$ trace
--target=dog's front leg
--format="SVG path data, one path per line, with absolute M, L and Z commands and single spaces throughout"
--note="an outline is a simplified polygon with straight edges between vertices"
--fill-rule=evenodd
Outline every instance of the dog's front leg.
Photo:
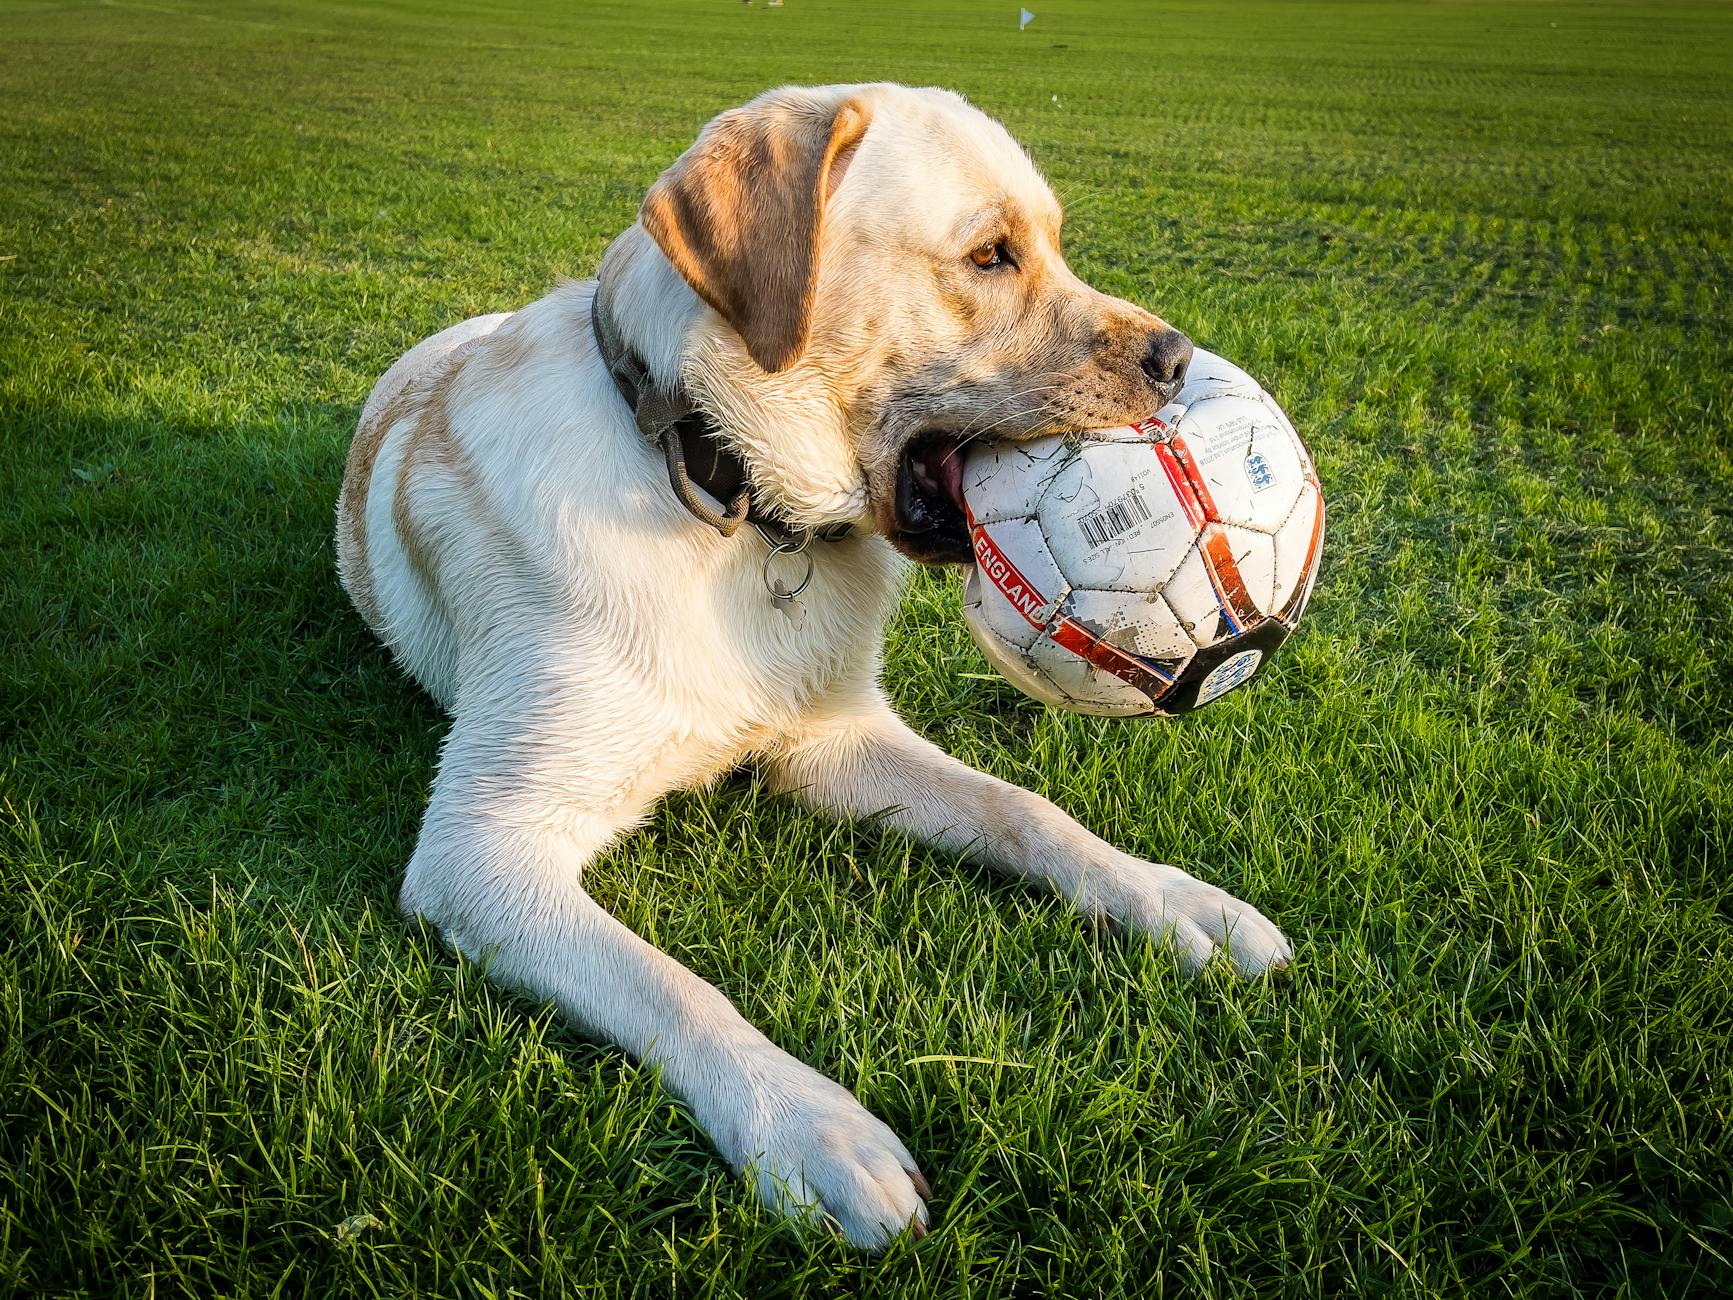
M 1253 907 L 1175 867 L 1146 862 L 1119 851 L 1086 830 L 1044 797 L 970 768 L 911 731 L 875 689 L 861 694 L 850 707 L 834 708 L 813 719 L 808 729 L 769 757 L 765 767 L 772 784 L 826 808 L 852 816 L 875 817 L 921 838 L 1013 873 L 1045 881 L 1086 913 L 1169 940 L 1188 967 L 1200 968 L 1218 948 L 1225 949 L 1239 971 L 1251 974 L 1286 965 L 1293 953 L 1280 931 Z
M 905 1228 L 924 1233 L 926 1186 L 904 1144 L 845 1089 L 779 1049 L 745 1020 L 718 990 L 624 927 L 592 900 L 580 883 L 585 864 L 642 812 L 642 800 L 604 812 L 581 808 L 581 794 L 553 789 L 528 772 L 484 771 L 475 758 L 510 747 L 466 745 L 461 722 L 447 752 L 401 895 L 404 912 L 427 918 L 457 950 L 485 965 L 489 977 L 555 1004 L 584 1030 L 660 1067 L 665 1086 L 687 1103 L 700 1125 L 736 1170 L 748 1175 L 767 1204 L 796 1219 L 818 1212 L 833 1218 L 849 1241 L 880 1249 Z

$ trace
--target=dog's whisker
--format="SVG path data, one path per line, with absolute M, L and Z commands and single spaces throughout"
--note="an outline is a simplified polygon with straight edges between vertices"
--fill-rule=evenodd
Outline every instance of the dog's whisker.
M 969 427 L 958 441 L 959 450 L 1004 426 L 1016 417 L 1019 412 L 1013 411 L 985 425 Z M 1060 385 L 1049 384 L 1032 386 L 1006 395 L 987 408 L 989 412 L 1010 402 L 1018 401 L 1056 390 Z

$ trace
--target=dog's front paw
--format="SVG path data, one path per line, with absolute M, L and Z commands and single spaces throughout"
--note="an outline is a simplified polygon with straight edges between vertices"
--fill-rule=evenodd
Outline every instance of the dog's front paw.
M 844 1087 L 791 1059 L 756 1091 L 753 1117 L 732 1160 L 767 1205 L 798 1221 L 830 1219 L 853 1245 L 881 1251 L 905 1229 L 918 1239 L 927 1232 L 928 1214 L 923 1198 L 931 1193 L 904 1144 Z
M 1291 946 L 1280 930 L 1253 906 L 1177 868 L 1134 860 L 1128 862 L 1122 897 L 1112 909 L 1118 922 L 1169 942 L 1183 964 L 1192 972 L 1201 969 L 1217 951 L 1224 951 L 1240 974 L 1253 975 L 1286 967 L 1294 958 Z

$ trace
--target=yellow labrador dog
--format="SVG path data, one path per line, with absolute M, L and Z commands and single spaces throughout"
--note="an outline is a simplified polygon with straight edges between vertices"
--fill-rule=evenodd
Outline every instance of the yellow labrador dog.
M 1244 973 L 1285 965 L 1290 945 L 1256 909 L 1174 867 L 1134 859 L 1088 832 L 1046 799 L 968 768 L 908 729 L 879 685 L 880 643 L 908 558 L 939 565 L 968 559 L 957 448 L 971 436 L 1017 439 L 1144 418 L 1177 388 L 1191 345 L 1155 315 L 1082 284 L 1061 256 L 1061 208 L 1029 159 L 1001 127 L 952 92 L 866 84 L 774 91 L 718 117 L 649 190 L 637 222 L 610 246 L 595 282 L 567 283 L 520 311 L 467 321 L 417 345 L 381 378 L 363 409 L 338 506 L 337 548 L 343 584 L 366 621 L 453 718 L 400 902 L 503 983 L 553 1001 L 583 1029 L 657 1065 L 721 1151 L 769 1204 L 792 1216 L 827 1215 L 851 1241 L 873 1248 L 926 1226 L 928 1189 L 907 1147 L 846 1090 L 770 1043 L 714 988 L 608 916 L 584 891 L 585 865 L 673 789 L 695 786 L 752 760 L 775 787 L 843 815 L 874 816 L 925 840 L 1049 885 L 1090 915 L 1167 940 L 1193 966 L 1222 948 Z

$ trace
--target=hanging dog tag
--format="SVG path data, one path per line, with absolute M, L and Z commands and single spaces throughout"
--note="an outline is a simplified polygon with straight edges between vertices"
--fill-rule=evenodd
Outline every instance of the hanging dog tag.
M 811 534 L 803 533 L 796 539 L 776 539 L 759 526 L 759 532 L 769 548 L 761 567 L 762 580 L 774 606 L 787 617 L 793 629 L 799 629 L 804 622 L 805 611 L 798 599 L 810 583 L 813 572 L 813 558 L 807 550 Z M 804 562 L 804 571 L 798 584 L 791 589 L 782 578 L 772 573 L 772 566 L 781 557 L 797 557 Z
M 774 606 L 783 613 L 789 621 L 792 628 L 797 629 L 802 626 L 805 616 L 805 608 L 792 592 L 785 586 L 781 580 L 777 578 L 770 586 L 771 599 Z

